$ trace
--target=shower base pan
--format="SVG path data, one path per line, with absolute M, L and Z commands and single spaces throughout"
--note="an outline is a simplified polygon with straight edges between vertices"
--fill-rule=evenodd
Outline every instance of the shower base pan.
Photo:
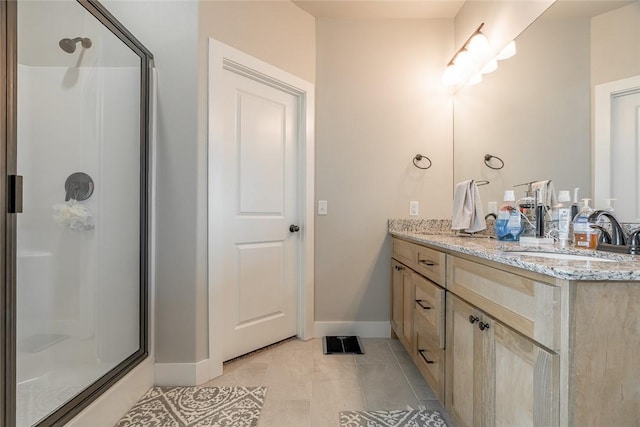
M 323 354 L 364 354 L 364 349 L 358 336 L 323 336 Z

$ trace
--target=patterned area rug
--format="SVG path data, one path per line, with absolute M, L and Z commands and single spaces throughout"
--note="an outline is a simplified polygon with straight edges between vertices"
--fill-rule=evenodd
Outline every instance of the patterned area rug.
M 266 387 L 152 387 L 140 400 L 116 425 L 116 427 L 219 427 L 223 426 L 246 427 L 257 427 L 266 392 Z
M 340 426 L 343 427 L 448 427 L 438 411 L 430 410 L 393 410 L 391 411 L 346 411 L 340 413 Z

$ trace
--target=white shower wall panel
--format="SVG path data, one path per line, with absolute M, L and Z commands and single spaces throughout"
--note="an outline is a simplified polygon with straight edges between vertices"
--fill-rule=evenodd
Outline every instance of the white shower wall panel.
M 41 257 L 23 256 L 18 265 L 18 340 L 36 334 L 55 333 L 84 338 L 93 337 L 106 358 L 117 357 L 121 360 L 137 348 L 138 268 L 139 178 L 139 69 L 130 68 L 35 67 L 19 65 L 18 70 L 18 174 L 24 175 L 24 212 L 18 216 L 18 252 L 23 254 L 48 253 L 51 261 L 44 263 Z M 73 172 L 85 172 L 93 178 L 95 187 L 93 195 L 82 203 L 92 212 L 95 230 L 75 231 L 55 222 L 53 206 L 64 203 L 65 195 L 64 182 Z M 44 265 L 51 270 L 45 274 L 33 273 Z M 35 303 L 34 294 L 49 300 Z M 43 311 L 33 309 L 34 304 L 47 308 Z

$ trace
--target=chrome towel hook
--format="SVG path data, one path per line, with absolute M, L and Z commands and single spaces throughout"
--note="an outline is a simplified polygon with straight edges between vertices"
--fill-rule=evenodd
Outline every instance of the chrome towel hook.
M 432 164 L 431 160 L 426 156 L 417 153 L 413 159 L 413 163 L 415 167 L 425 170 L 431 168 Z M 428 162 L 428 166 L 422 166 L 417 162 L 421 162 L 424 158 Z
M 504 166 L 504 161 L 500 158 L 496 156 L 489 154 L 485 154 L 484 158 L 484 162 L 486 166 L 492 169 L 497 170 L 502 169 Z M 492 159 L 496 159 L 499 163 L 500 162 L 499 166 L 495 166 L 490 164 L 490 163 Z

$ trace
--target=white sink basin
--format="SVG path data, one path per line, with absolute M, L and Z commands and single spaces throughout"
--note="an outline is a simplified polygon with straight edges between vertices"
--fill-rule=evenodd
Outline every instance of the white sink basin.
M 560 253 L 548 252 L 519 251 L 511 251 L 507 253 L 533 257 L 550 258 L 550 259 L 565 260 L 587 261 L 610 262 L 617 262 L 614 260 L 586 255 L 580 255 Z

